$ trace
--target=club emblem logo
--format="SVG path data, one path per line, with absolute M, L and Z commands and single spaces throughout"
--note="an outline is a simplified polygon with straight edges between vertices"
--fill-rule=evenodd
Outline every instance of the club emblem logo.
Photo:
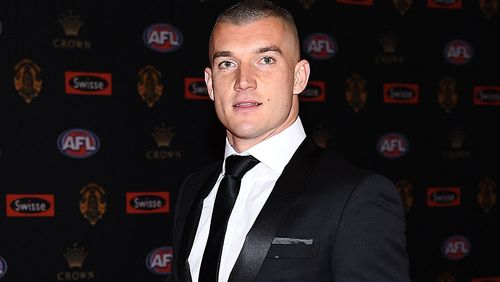
M 163 93 L 163 85 L 161 81 L 162 74 L 152 65 L 148 65 L 140 70 L 138 74 L 139 75 L 139 79 L 137 87 L 139 93 L 142 98 L 151 109 L 158 100 Z
M 32 100 L 38 96 L 42 88 L 42 80 L 40 74 L 41 70 L 39 66 L 35 64 L 29 59 L 24 59 L 17 64 L 16 63 L 15 70 L 14 85 L 20 96 L 29 104 Z

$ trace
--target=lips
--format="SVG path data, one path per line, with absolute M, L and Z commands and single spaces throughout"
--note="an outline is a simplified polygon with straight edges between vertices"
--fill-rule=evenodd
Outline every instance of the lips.
M 239 102 L 241 103 L 237 103 L 233 105 L 233 107 L 238 108 L 247 108 L 259 106 L 263 103 L 255 102 Z

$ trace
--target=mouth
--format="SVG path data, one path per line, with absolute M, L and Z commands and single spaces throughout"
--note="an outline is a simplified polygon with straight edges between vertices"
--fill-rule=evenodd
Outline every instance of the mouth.
M 262 103 L 256 102 L 240 102 L 242 103 L 237 103 L 232 106 L 235 108 L 242 108 L 240 109 L 256 107 L 262 105 Z

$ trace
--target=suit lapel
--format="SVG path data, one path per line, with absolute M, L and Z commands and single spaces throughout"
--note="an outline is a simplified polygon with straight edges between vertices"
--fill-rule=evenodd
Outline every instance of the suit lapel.
M 289 210 L 290 205 L 286 205 L 298 196 L 297 195 L 303 187 L 302 183 L 311 172 L 322 150 L 307 137 L 301 144 L 277 181 L 273 190 L 256 220 L 246 237 L 244 244 L 233 269 L 230 275 L 229 282 L 238 282 L 253 281 L 257 274 L 264 260 L 274 238 L 277 230 Z
M 192 202 L 188 203 L 190 208 L 184 224 L 183 231 L 180 237 L 181 238 L 181 242 L 179 246 L 178 272 L 181 279 L 180 281 L 192 281 L 187 259 L 192 247 L 203 205 L 203 200 L 209 193 L 213 187 L 220 173 L 220 163 L 217 164 L 214 169 L 210 170 L 210 174 L 204 177 L 200 176 L 206 179 L 205 183 L 193 192 L 197 195 Z

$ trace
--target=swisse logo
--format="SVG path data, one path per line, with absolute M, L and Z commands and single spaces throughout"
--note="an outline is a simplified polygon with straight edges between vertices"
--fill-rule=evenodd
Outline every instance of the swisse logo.
M 384 103 L 403 104 L 417 104 L 419 100 L 419 88 L 418 84 L 402 83 L 385 83 L 383 87 L 384 87 Z
M 471 61 L 473 57 L 473 49 L 471 45 L 467 42 L 462 40 L 453 40 L 446 45 L 443 51 L 443 56 L 447 62 L 453 65 L 463 65 Z
M 323 81 L 309 81 L 307 86 L 299 95 L 299 97 L 300 101 L 311 102 L 324 102 L 326 99 L 325 86 L 325 82 Z
M 427 189 L 427 207 L 451 207 L 460 206 L 461 202 L 461 191 L 460 187 L 431 187 Z
M 346 4 L 357 5 L 365 5 L 369 6 L 373 5 L 373 0 L 337 0 L 338 3 Z
M 471 247 L 470 241 L 465 237 L 461 235 L 450 236 L 443 244 L 442 247 L 442 252 L 445 257 L 449 259 L 454 261 L 463 259 L 470 253 Z
M 206 84 L 203 78 L 191 77 L 186 77 L 185 80 L 185 99 L 206 100 L 210 100 Z
M 151 25 L 146 28 L 143 34 L 143 40 L 147 47 L 155 51 L 165 53 L 174 51 L 178 49 L 182 46 L 183 40 L 183 35 L 178 29 L 171 25 L 164 23 L 157 23 Z
M 427 0 L 427 6 L 430 8 L 449 9 L 460 9 L 462 8 L 462 4 L 461 0 Z
M 473 102 L 475 105 L 484 106 L 500 106 L 500 86 L 475 86 L 474 89 L 474 93 Z
M 77 72 L 65 72 L 65 90 L 67 94 L 88 95 L 104 95 L 102 96 L 112 95 L 112 75 L 109 73 L 99 73 Z
M 168 213 L 170 210 L 170 201 L 169 192 L 127 192 L 126 195 L 127 208 L 126 209 L 128 214 L 134 214 L 157 213 Z
M 330 58 L 334 56 L 338 51 L 338 45 L 336 41 L 330 36 L 326 34 L 322 33 L 315 33 L 308 36 L 305 40 L 303 44 L 303 48 L 305 53 L 309 55 L 312 58 L 318 60 L 325 60 Z
M 100 142 L 98 137 L 92 132 L 88 130 L 79 128 L 67 130 L 60 134 L 58 138 L 57 144 L 60 151 L 62 153 L 66 156 L 74 158 L 87 158 L 95 154 L 99 150 L 100 146 Z
M 54 196 L 49 194 L 8 194 L 6 197 L 7 217 L 52 217 L 55 215 L 54 200 Z
M 155 249 L 149 253 L 146 259 L 146 265 L 149 270 L 153 273 L 163 275 L 167 275 L 171 274 L 172 270 L 173 249 L 170 247 L 161 247 L 156 249 Z
M 399 158 L 407 154 L 409 150 L 409 142 L 407 138 L 403 135 L 395 132 L 391 132 L 381 136 L 377 142 L 377 150 L 380 155 L 386 158 L 393 159 Z

